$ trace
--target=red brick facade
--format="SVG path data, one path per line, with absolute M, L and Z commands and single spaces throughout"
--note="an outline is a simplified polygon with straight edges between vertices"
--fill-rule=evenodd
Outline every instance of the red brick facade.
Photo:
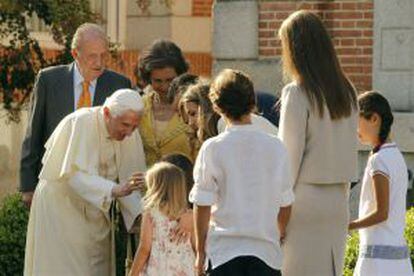
M 207 17 L 211 17 L 211 12 L 213 1 L 214 0 L 192 0 L 192 15 L 195 16 Z
M 113 70 L 120 73 L 125 75 L 131 79 L 134 85 L 137 81 L 134 73 L 134 71 L 137 65 L 139 54 L 139 50 L 124 50 L 118 52 L 118 56 L 110 60 L 107 66 Z M 208 53 L 184 53 L 185 57 L 190 65 L 190 73 L 202 76 L 209 77 L 211 76 L 212 64 L 212 56 Z M 52 58 L 57 55 L 57 50 L 44 50 L 46 60 L 47 59 Z
M 137 65 L 139 54 L 139 50 L 125 50 L 119 52 L 119 57 L 115 59 L 112 59 L 108 66 L 108 67 L 129 77 L 133 83 L 136 83 L 136 78 L 134 74 L 134 71 Z M 194 74 L 209 77 L 211 76 L 212 64 L 212 58 L 210 54 L 206 53 L 184 53 L 185 57 L 190 65 L 190 72 Z
M 125 50 L 119 52 L 119 57 L 115 59 L 112 59 L 108 66 L 110 68 L 127 76 L 131 79 L 133 83 L 136 83 L 136 79 L 134 73 L 136 67 L 138 62 L 139 52 L 138 50 Z M 185 57 L 190 64 L 190 73 L 203 76 L 210 77 L 211 73 L 212 59 L 210 54 L 204 53 L 184 53 Z
M 273 58 L 281 55 L 281 50 L 280 41 L 277 36 L 278 30 L 283 20 L 291 13 L 296 10 L 305 9 L 311 10 L 319 14 L 325 23 L 332 35 L 336 50 L 344 70 L 354 83 L 359 90 L 369 90 L 372 86 L 373 22 L 373 0 L 335 0 L 333 1 L 268 1 L 259 3 L 259 53 L 261 58 Z
M 261 59 L 280 57 L 281 51 L 280 42 L 277 36 L 278 29 L 283 21 L 290 13 L 300 9 L 309 9 L 319 14 L 327 26 L 332 36 L 342 66 L 347 74 L 359 90 L 369 90 L 372 86 L 372 62 L 373 40 L 373 0 L 321 0 L 317 1 L 273 0 L 259 1 L 259 54 Z M 128 76 L 134 82 L 136 82 L 133 71 L 136 66 L 139 53 L 139 50 L 125 50 L 119 52 L 119 58 L 110 62 L 109 67 Z M 212 58 L 210 53 L 184 53 L 190 64 L 192 73 L 205 76 L 211 76 Z M 192 0 L 193 16 L 202 16 L 211 17 L 211 11 L 213 0 Z

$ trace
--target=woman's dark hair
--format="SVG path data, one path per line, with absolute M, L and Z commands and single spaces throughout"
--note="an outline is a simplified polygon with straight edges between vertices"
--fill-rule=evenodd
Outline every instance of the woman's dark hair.
M 167 98 L 170 103 L 173 103 L 174 100 L 177 95 L 182 95 L 188 87 L 189 86 L 195 84 L 199 78 L 198 76 L 192 74 L 186 73 L 183 74 L 178 76 L 170 83 L 167 94 Z
M 186 180 L 187 199 L 188 201 L 188 195 L 192 188 L 194 183 L 193 176 L 193 165 L 189 158 L 182 154 L 168 154 L 170 155 L 163 156 L 160 161 L 163 162 L 161 161 L 167 162 L 176 166 L 182 170 L 184 172 Z M 192 204 L 188 202 L 189 206 Z
M 224 114 L 228 117 L 234 120 L 238 120 L 243 116 L 249 114 L 254 110 L 256 101 L 253 84 L 249 77 L 244 73 L 240 71 L 229 69 L 225 69 L 215 78 L 211 86 L 209 95 L 212 103 Z
M 151 72 L 155 69 L 162 69 L 167 67 L 171 67 L 175 69 L 177 76 L 187 72 L 189 68 L 189 64 L 185 59 L 181 50 L 177 45 L 172 42 L 168 40 L 161 39 L 153 42 L 151 46 L 145 50 L 143 52 L 138 61 L 138 77 L 147 84 L 150 84 L 151 80 L 150 78 Z
M 324 117 L 324 108 L 326 105 L 331 119 L 335 120 L 348 117 L 352 114 L 352 111 L 357 109 L 357 101 L 355 88 L 345 75 L 340 65 L 331 39 L 329 34 L 320 18 L 315 14 L 309 11 L 302 10 L 292 14 L 283 22 L 279 32 L 279 36 L 281 40 L 282 50 L 283 71 L 286 78 L 295 80 L 304 90 L 309 101 L 314 109 L 319 113 L 320 117 Z
M 377 114 L 381 119 L 381 124 L 380 128 L 379 135 L 380 144 L 376 146 L 373 150 L 374 153 L 378 151 L 382 144 L 384 144 L 386 140 L 389 135 L 393 121 L 393 115 L 389 104 L 386 98 L 379 93 L 375 91 L 370 91 L 362 94 L 358 97 L 358 101 L 360 110 L 359 115 L 366 119 L 370 119 L 373 114 Z

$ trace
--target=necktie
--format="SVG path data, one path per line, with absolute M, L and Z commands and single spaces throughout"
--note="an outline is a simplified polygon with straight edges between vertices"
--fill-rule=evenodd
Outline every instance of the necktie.
M 84 107 L 91 107 L 91 95 L 89 89 L 89 82 L 85 81 L 83 82 L 82 83 L 82 92 L 78 101 L 77 108 L 78 109 Z

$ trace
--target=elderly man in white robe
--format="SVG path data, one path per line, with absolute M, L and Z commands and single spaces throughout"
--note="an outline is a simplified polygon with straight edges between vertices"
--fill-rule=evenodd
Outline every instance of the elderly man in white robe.
M 43 168 L 39 176 L 39 183 L 35 192 L 30 214 L 27 236 L 24 275 L 115 275 L 114 238 L 114 225 L 112 204 L 116 201 L 124 219 L 127 230 L 131 230 L 141 211 L 141 197 L 138 191 L 143 184 L 143 173 L 145 169 L 144 153 L 139 132 L 135 131 L 138 126 L 143 108 L 143 104 L 138 92 L 127 89 L 120 89 L 108 98 L 102 107 L 82 108 L 67 116 L 62 120 L 45 145 L 46 151 L 42 161 Z

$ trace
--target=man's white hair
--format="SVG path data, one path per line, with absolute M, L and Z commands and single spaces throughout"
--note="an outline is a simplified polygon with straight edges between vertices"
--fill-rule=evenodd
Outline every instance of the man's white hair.
M 128 111 L 132 111 L 140 113 L 144 110 L 144 105 L 141 97 L 137 91 L 130 89 L 119 89 L 106 99 L 103 106 L 108 108 L 110 112 L 113 117 L 117 117 L 123 114 Z
M 78 27 L 73 37 L 71 45 L 71 50 L 75 49 L 79 50 L 79 48 L 85 38 L 85 36 L 90 36 L 91 39 L 101 39 L 106 42 L 108 43 L 108 38 L 104 31 L 99 25 L 92 23 L 84 23 Z

